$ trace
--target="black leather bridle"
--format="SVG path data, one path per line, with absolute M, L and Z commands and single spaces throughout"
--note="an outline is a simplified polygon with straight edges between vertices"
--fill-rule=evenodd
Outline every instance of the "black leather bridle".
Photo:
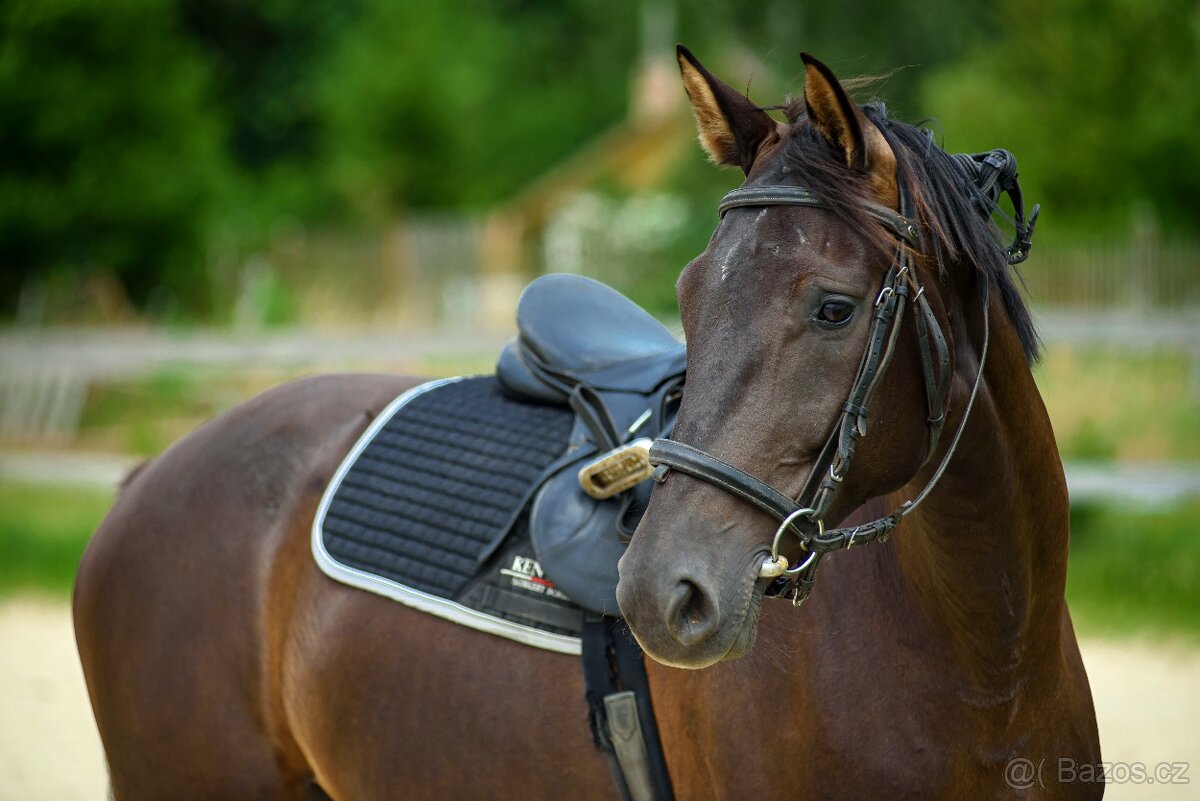
M 927 497 L 943 475 L 959 443 L 981 383 L 989 345 L 989 276 L 980 276 L 984 327 L 978 370 L 959 425 L 937 469 L 920 493 L 884 517 L 857 526 L 825 530 L 825 518 L 850 466 L 858 441 L 866 435 L 870 403 L 892 359 L 906 305 L 912 303 L 926 392 L 929 436 L 926 461 L 933 455 L 943 432 L 951 377 L 951 356 L 946 338 L 917 278 L 912 254 L 921 241 L 906 190 L 900 185 L 900 214 L 882 205 L 867 203 L 863 209 L 898 237 L 897 250 L 875 301 L 868 341 L 851 391 L 797 501 L 742 470 L 699 449 L 671 439 L 656 439 L 648 453 L 660 483 L 670 468 L 716 485 L 781 521 L 758 576 L 775 580 L 767 587 L 767 595 L 790 598 L 797 606 L 809 596 L 821 557 L 828 552 L 878 540 L 885 541 L 893 529 Z M 998 150 L 976 156 L 956 157 L 961 167 L 968 172 L 991 213 L 1001 191 L 1009 192 L 1016 214 L 1017 238 L 1007 252 L 1010 265 L 1026 259 L 1038 208 L 1026 223 L 1016 173 L 1016 162 L 1007 151 Z M 787 205 L 829 209 L 829 205 L 803 186 L 774 185 L 737 188 L 723 197 L 718 210 L 722 217 L 730 208 Z M 787 531 L 795 535 L 808 556 L 793 568 L 779 552 L 781 539 Z

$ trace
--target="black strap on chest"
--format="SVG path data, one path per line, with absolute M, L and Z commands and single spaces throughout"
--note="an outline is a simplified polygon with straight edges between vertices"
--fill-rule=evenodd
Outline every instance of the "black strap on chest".
M 589 721 L 595 745 L 606 755 L 614 782 L 623 801 L 674 801 L 673 790 L 656 724 L 642 653 L 623 619 L 586 613 L 581 634 L 583 667 L 589 711 Z

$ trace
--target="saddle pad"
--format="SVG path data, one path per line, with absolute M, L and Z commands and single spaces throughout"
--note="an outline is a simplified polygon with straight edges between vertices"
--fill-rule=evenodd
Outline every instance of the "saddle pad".
M 499 552 L 506 537 L 524 518 L 529 499 L 547 468 L 566 451 L 574 414 L 563 407 L 518 402 L 504 395 L 494 376 L 437 380 L 414 388 L 393 401 L 368 428 L 336 472 L 317 511 L 313 529 L 313 554 L 322 571 L 339 581 L 389 597 L 438 616 L 552 650 L 579 653 L 578 639 L 552 627 L 524 625 L 471 607 L 463 595 L 478 599 L 481 570 L 512 576 L 511 564 L 492 565 L 502 558 L 512 560 L 512 543 Z M 559 593 L 544 591 L 554 586 L 546 580 L 540 601 L 576 609 Z

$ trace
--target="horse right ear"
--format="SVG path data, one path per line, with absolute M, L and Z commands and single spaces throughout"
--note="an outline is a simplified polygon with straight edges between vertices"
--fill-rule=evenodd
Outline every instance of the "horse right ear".
M 714 163 L 724 166 L 737 166 L 748 174 L 756 158 L 764 147 L 779 140 L 781 125 L 747 98 L 708 72 L 685 46 L 677 44 L 677 57 L 684 86 L 690 100 L 696 118 L 701 144 Z

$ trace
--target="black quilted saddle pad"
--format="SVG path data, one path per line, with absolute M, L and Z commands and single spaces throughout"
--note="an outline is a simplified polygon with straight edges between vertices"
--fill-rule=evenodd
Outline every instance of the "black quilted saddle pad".
M 543 575 L 528 539 L 527 506 L 548 468 L 566 452 L 575 416 L 568 408 L 515 401 L 503 394 L 494 376 L 438 380 L 405 393 L 380 414 L 345 459 L 327 489 L 313 525 L 313 556 L 328 576 L 462 624 L 549 649 L 577 653 L 581 611 Z

